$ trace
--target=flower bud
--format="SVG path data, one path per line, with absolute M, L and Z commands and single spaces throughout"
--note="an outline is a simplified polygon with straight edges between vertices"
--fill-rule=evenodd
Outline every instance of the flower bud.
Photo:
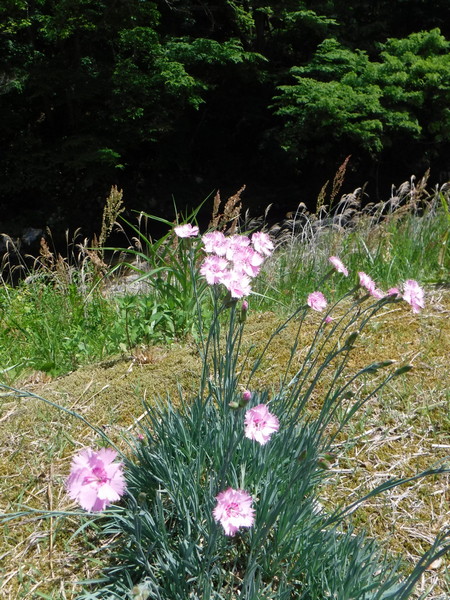
M 405 366 L 401 367 L 395 371 L 393 375 L 396 376 L 398 376 L 408 372 L 413 369 L 413 366 L 411 365 L 403 365 Z
M 139 506 L 143 506 L 146 504 L 147 498 L 147 494 L 144 492 L 140 492 L 137 497 L 137 503 Z
M 232 401 L 227 405 L 231 408 L 235 410 L 239 408 L 240 408 L 240 403 L 236 401 Z
M 317 466 L 321 469 L 327 470 L 331 469 L 332 465 L 335 461 L 337 456 L 335 453 L 331 452 L 327 452 L 317 458 Z
M 323 470 L 330 470 L 331 468 L 331 462 L 322 457 L 319 457 L 317 460 L 317 467 Z
M 388 361 L 384 361 L 376 362 L 368 366 L 364 369 L 365 372 L 370 373 L 374 373 L 378 371 L 378 370 L 386 367 L 391 365 L 396 361 L 390 360 L 386 360 Z
M 355 342 L 359 334 L 359 331 L 354 331 L 356 332 L 352 332 L 348 337 L 345 343 L 345 346 L 351 348 Z
M 300 463 L 301 462 L 306 459 L 307 455 L 307 454 L 306 450 L 302 450 L 297 457 L 297 459 Z
M 248 308 L 249 306 L 247 301 L 245 300 L 243 300 L 241 306 L 241 310 L 239 316 L 239 322 L 241 323 L 245 323 L 247 316 Z
M 252 393 L 248 390 L 247 389 L 242 392 L 242 394 L 240 404 L 241 407 L 245 407 L 252 397 Z

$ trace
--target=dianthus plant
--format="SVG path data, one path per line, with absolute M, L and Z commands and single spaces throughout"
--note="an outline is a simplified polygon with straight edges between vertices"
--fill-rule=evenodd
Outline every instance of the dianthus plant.
M 320 290 L 312 290 L 302 306 L 273 333 L 257 358 L 242 354 L 242 335 L 251 301 L 251 282 L 274 247 L 269 237 L 261 233 L 249 237 L 210 232 L 203 236 L 204 257 L 197 267 L 214 294 L 214 310 L 208 335 L 198 345 L 204 368 L 196 396 L 178 399 L 179 409 L 166 399 L 146 408 L 146 418 L 140 421 L 141 431 L 118 463 L 113 451 L 86 451 L 74 460 L 67 487 L 71 497 L 91 512 L 103 508 L 103 533 L 110 542 L 111 563 L 98 583 L 90 581 L 81 597 L 90 599 L 231 600 L 295 599 L 302 600 L 403 600 L 411 596 L 414 585 L 429 564 L 448 549 L 445 534 L 440 535 L 409 576 L 403 574 L 397 563 L 364 535 L 353 530 L 349 516 L 365 499 L 403 482 L 389 481 L 347 506 L 323 506 L 321 496 L 329 482 L 327 467 L 339 451 L 348 422 L 384 385 L 410 368 L 384 359 L 352 373 L 347 364 L 359 336 L 371 318 L 391 304 L 407 301 L 415 313 L 424 306 L 423 292 L 417 282 L 408 281 L 383 293 L 366 273 L 355 274 L 355 287 L 341 300 L 326 299 Z M 259 368 L 274 339 L 290 323 L 295 326 L 290 357 L 280 374 L 277 389 L 260 389 L 257 383 Z M 298 354 L 304 322 L 316 320 L 317 331 L 299 367 Z M 325 277 L 351 276 L 338 257 L 332 257 L 333 268 Z M 189 226 L 178 232 L 189 240 L 198 234 Z M 416 474 L 412 479 L 445 471 L 440 468 Z M 310 407 L 314 396 L 316 411 Z

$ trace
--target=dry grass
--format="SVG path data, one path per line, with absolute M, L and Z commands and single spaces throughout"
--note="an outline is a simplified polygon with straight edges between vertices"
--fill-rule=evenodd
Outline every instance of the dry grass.
M 450 447 L 450 379 L 448 371 L 448 357 L 450 353 L 450 291 L 433 290 L 428 293 L 427 309 L 416 317 L 406 305 L 397 305 L 376 318 L 360 338 L 350 366 L 352 370 L 376 360 L 389 358 L 414 364 L 415 369 L 404 377 L 397 379 L 366 407 L 353 422 L 341 444 L 321 501 L 330 506 L 340 502 L 349 503 L 388 478 L 408 476 L 447 458 Z M 177 385 L 188 399 L 195 389 L 201 365 L 194 347 L 188 344 L 138 351 L 135 355 L 89 367 L 50 382 L 37 373 L 19 386 L 76 410 L 119 442 L 124 435 L 133 435 L 133 424 L 142 412 L 141 398 L 150 402 L 157 397 L 178 396 Z M 73 508 L 64 492 L 64 483 L 73 451 L 87 444 L 96 443 L 95 434 L 81 423 L 37 400 L 3 396 L 0 405 L 0 441 L 3 450 L 0 468 L 0 511 L 12 511 L 24 504 L 39 509 L 62 510 Z M 76 592 L 75 581 L 97 575 L 106 555 L 95 536 L 95 529 L 88 529 L 71 538 L 81 523 L 78 517 L 41 520 L 22 519 L 5 524 L 0 550 L 0 597 L 9 600 L 37 598 L 73 598 Z M 449 525 L 450 511 L 447 477 L 420 480 L 393 490 L 368 502 L 352 515 L 355 525 L 364 527 L 393 553 L 400 552 L 409 563 L 428 547 L 438 530 Z M 257 380 L 260 387 L 276 386 L 289 354 L 294 331 L 288 328 L 282 332 L 265 357 Z M 280 320 L 275 314 L 249 315 L 245 341 L 247 348 L 255 344 L 255 355 Z M 430 599 L 443 600 L 450 596 L 450 584 L 445 579 L 445 560 L 433 566 L 421 583 L 422 591 L 431 588 Z M 302 347 L 306 345 L 321 315 L 311 313 L 302 336 Z M 310 410 L 320 399 L 316 396 Z

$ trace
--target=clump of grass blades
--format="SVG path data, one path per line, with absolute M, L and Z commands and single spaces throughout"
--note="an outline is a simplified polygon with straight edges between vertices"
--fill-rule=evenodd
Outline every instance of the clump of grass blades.
M 390 287 L 393 283 L 412 278 L 431 284 L 447 282 L 450 265 L 448 186 L 428 192 L 425 187 L 427 175 L 416 188 L 377 204 L 369 204 L 361 208 L 362 191 L 360 187 L 352 194 L 345 194 L 333 209 L 322 204 L 318 213 L 311 214 L 301 207 L 293 216 L 286 229 L 279 232 L 278 227 L 272 229 L 278 244 L 277 251 L 270 259 L 258 281 L 259 305 L 261 309 L 271 309 L 275 300 L 286 311 L 292 310 L 307 294 L 309 290 L 316 288 L 321 275 L 328 267 L 328 256 L 339 255 L 351 271 L 361 270 L 370 274 L 381 286 Z M 324 290 L 340 294 L 346 293 L 353 283 L 343 279 L 326 282 Z
M 54 376 L 71 370 L 93 358 L 99 359 L 114 349 L 106 334 L 115 320 L 114 306 L 105 302 L 98 287 L 100 276 L 93 266 L 92 261 L 85 256 L 73 263 L 69 257 L 65 259 L 51 251 L 46 241 L 42 238 L 41 253 L 25 279 L 12 286 L 5 282 L 0 285 L 0 312 L 2 320 L 0 331 L 0 361 L 2 365 L 1 380 L 14 381 L 35 371 L 42 371 Z
M 200 249 L 199 244 L 191 244 L 187 249 L 173 234 L 173 223 L 162 218 L 140 213 L 136 225 L 124 219 L 120 219 L 134 234 L 127 248 L 111 247 L 104 249 L 113 252 L 120 258 L 115 266 L 111 268 L 108 275 L 113 281 L 110 291 L 117 296 L 115 300 L 119 309 L 119 316 L 123 318 L 129 351 L 137 343 L 171 339 L 185 336 L 198 330 L 200 320 L 199 307 L 206 293 L 206 286 L 192 267 L 199 261 Z M 168 226 L 169 231 L 155 241 L 148 232 L 148 222 L 154 221 Z M 132 286 L 140 286 L 140 294 L 130 291 L 123 282 L 122 277 L 124 273 L 133 273 Z M 122 224 L 117 222 L 118 230 L 128 237 Z M 201 208 L 201 204 L 189 217 L 193 219 Z M 114 285 L 114 274 L 119 274 L 118 285 Z M 147 326 L 143 331 L 142 324 L 144 315 Z

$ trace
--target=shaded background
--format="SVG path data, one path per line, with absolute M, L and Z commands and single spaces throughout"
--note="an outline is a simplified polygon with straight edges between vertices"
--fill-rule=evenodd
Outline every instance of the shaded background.
M 67 228 L 81 227 L 87 236 L 99 230 L 103 206 L 112 184 L 123 188 L 126 207 L 173 219 L 175 201 L 178 208 L 194 207 L 219 188 L 225 198 L 245 184 L 244 204 L 256 217 L 272 202 L 272 219 L 278 219 L 304 201 L 311 210 L 324 183 L 332 178 L 347 155 L 351 155 L 342 192 L 365 185 L 371 200 L 389 197 L 391 186 L 431 169 L 430 183 L 442 183 L 449 179 L 450 121 L 450 3 L 446 0 L 359 1 L 329 0 L 271 2 L 228 0 L 206 2 L 191 0 L 154 1 L 140 0 L 5 0 L 0 7 L 0 231 L 18 235 L 26 227 L 43 228 L 49 225 L 57 239 Z M 207 222 L 212 198 L 199 217 Z

